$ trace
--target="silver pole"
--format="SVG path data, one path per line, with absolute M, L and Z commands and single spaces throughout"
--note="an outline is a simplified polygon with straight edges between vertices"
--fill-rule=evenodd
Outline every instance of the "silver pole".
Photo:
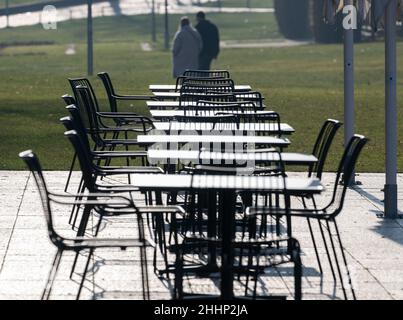
M 344 29 L 344 141 L 346 147 L 349 141 L 355 132 L 355 112 L 354 89 L 354 29 L 350 28 L 351 29 Z M 353 5 L 353 0 L 346 0 L 344 5 Z M 350 184 L 355 184 L 355 179 L 354 174 L 351 182 L 350 180 Z
M 155 0 L 152 0 L 151 17 L 151 21 L 152 27 L 151 25 L 152 37 L 152 41 L 155 42 L 156 42 L 156 25 L 155 8 Z
M 5 0 L 6 17 L 6 28 L 10 27 L 9 26 L 9 0 Z
M 386 10 L 385 19 L 385 107 L 385 121 L 386 167 L 386 183 L 384 188 L 385 196 L 385 217 L 390 219 L 397 218 L 398 214 L 397 201 L 397 122 L 396 91 L 397 76 L 396 67 L 396 16 L 397 0 L 390 0 Z
M 165 0 L 165 18 L 164 25 L 165 23 L 164 41 L 164 46 L 167 51 L 169 48 L 169 32 L 168 15 L 168 2 L 169 1 Z
M 87 0 L 88 7 L 87 26 L 87 72 L 88 76 L 92 76 L 93 74 L 93 35 L 92 14 L 92 0 Z

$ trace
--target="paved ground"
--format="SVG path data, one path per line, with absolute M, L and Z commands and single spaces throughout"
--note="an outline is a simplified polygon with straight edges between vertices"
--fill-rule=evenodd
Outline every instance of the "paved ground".
M 379 174 L 363 174 L 358 177 L 363 184 L 348 192 L 345 208 L 338 220 L 358 299 L 403 299 L 403 220 L 388 221 L 378 217 L 382 210 L 382 193 L 383 177 Z M 40 203 L 32 177 L 26 172 L 0 171 L 0 299 L 40 299 L 52 261 L 55 249 L 48 239 Z M 139 255 L 136 250 L 99 250 L 91 260 L 90 269 L 82 294 L 82 299 L 141 299 L 141 289 Z M 339 283 L 334 283 L 321 245 L 321 259 L 324 266 L 324 276 L 320 275 L 307 229 L 306 221 L 294 222 L 294 234 L 302 244 L 304 269 L 303 292 L 305 299 L 343 299 Z M 86 260 L 84 256 L 80 257 L 78 268 L 71 281 L 69 277 L 73 256 L 67 253 L 63 258 L 52 292 L 51 299 L 73 299 L 76 295 L 81 277 L 80 273 Z M 258 292 L 266 292 L 287 294 L 292 298 L 293 281 L 290 275 L 291 268 L 285 265 L 275 270 L 268 271 L 270 277 L 258 284 Z M 130 218 L 110 218 L 103 226 L 100 236 L 132 236 L 136 231 L 135 221 Z M 171 283 L 154 275 L 150 266 L 151 298 L 169 299 Z M 57 229 L 64 234 L 74 234 L 68 224 L 68 208 L 55 207 Z M 47 172 L 46 176 L 49 188 L 53 190 L 62 190 L 66 172 Z M 190 280 L 190 289 L 196 292 L 216 291 L 216 280 L 194 280 Z M 325 177 L 330 192 L 330 183 L 334 177 L 330 174 Z M 400 207 L 403 203 L 403 194 L 399 193 Z M 403 175 L 399 179 L 399 184 L 403 184 Z M 317 225 L 314 234 L 319 235 Z M 138 195 L 136 199 L 140 202 L 142 198 Z M 77 183 L 77 175 L 72 182 Z M 236 283 L 236 288 L 242 284 Z

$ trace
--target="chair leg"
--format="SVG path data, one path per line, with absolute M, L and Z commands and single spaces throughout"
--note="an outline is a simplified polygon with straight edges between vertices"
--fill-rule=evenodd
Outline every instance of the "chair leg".
M 313 231 L 311 222 L 309 218 L 307 218 L 307 221 L 311 237 L 314 248 L 315 253 L 317 260 L 318 265 L 320 273 L 321 274 L 323 274 L 323 270 L 322 267 L 318 250 L 316 242 Z
M 336 285 L 336 276 L 331 257 L 328 245 L 326 239 L 326 238 L 321 221 L 322 220 L 317 219 L 321 235 L 324 245 L 326 253 L 331 270 L 333 279 Z M 311 198 L 312 202 L 315 209 L 317 209 L 317 205 L 314 197 Z
M 75 205 L 72 209 L 71 215 L 69 220 L 72 225 L 72 230 L 74 230 L 76 225 L 77 220 L 79 213 L 80 207 L 79 205 Z M 83 178 L 81 178 L 80 184 L 78 189 L 78 193 L 82 194 L 85 190 L 85 186 Z M 81 197 L 77 197 L 77 200 L 81 200 L 83 198 Z M 74 214 L 74 219 L 73 217 Z M 72 222 L 71 220 L 72 218 Z
M 294 254 L 295 256 L 293 260 L 294 260 L 294 290 L 295 288 L 294 299 L 297 300 L 301 300 L 302 298 L 302 264 L 299 251 L 298 251 L 294 249 Z
M 343 277 L 338 259 L 336 249 L 334 244 L 333 237 L 331 233 L 331 230 L 330 225 L 328 220 L 326 220 L 326 224 L 328 231 L 329 236 L 332 248 L 336 266 L 341 284 L 343 293 L 345 300 L 349 300 L 348 299 L 344 284 Z
M 77 236 L 84 236 L 85 232 L 88 222 L 92 208 L 92 207 L 87 205 L 84 209 L 80 223 L 77 233 Z
M 339 244 L 342 255 L 343 260 L 346 270 L 350 287 L 351 289 L 352 295 L 354 300 L 356 300 L 356 296 L 354 288 L 352 282 L 351 274 L 349 270 L 347 261 L 344 249 L 344 247 L 342 244 L 341 237 L 339 231 L 338 226 L 335 220 L 333 220 L 333 221 L 335 228 L 336 234 Z
M 77 153 L 75 152 L 73 156 L 72 162 L 70 168 L 69 172 L 65 186 L 64 192 L 67 192 L 71 177 L 73 169 L 74 169 L 75 162 L 77 157 Z
M 42 295 L 41 300 L 47 300 L 50 298 L 51 292 L 55 278 L 56 278 L 57 273 L 61 260 L 63 252 L 63 250 L 59 249 L 58 250 L 53 261 L 52 265 L 45 288 Z
M 86 277 L 86 275 L 88 271 L 88 267 L 94 250 L 92 249 L 90 249 L 89 254 L 82 277 L 80 284 L 78 294 L 77 292 L 76 300 L 79 300 L 81 293 Z
M 78 250 L 75 254 L 75 256 L 72 267 L 69 278 L 72 279 L 75 269 L 78 259 L 79 255 L 79 251 Z

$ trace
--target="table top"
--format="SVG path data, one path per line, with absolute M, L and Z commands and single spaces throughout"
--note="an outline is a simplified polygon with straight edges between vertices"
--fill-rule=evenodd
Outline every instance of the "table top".
M 153 94 L 156 98 L 163 99 L 176 99 L 180 97 L 180 92 L 173 92 L 167 91 L 169 92 L 158 91 L 154 91 Z M 243 92 L 239 91 L 238 92 L 234 92 L 235 96 L 238 96 L 243 97 L 248 94 L 248 91 Z M 253 100 L 253 97 L 251 97 L 251 100 Z
M 276 146 L 285 147 L 289 145 L 290 141 L 285 138 L 280 138 L 269 136 L 241 135 L 224 135 L 220 134 L 188 135 L 169 135 L 151 134 L 146 135 L 137 135 L 137 142 L 141 144 L 146 144 L 165 143 L 163 144 L 174 143 L 183 144 L 190 143 L 226 143 L 231 144 L 235 143 L 250 144 L 258 144 Z
M 184 150 L 155 150 L 151 149 L 146 152 L 151 163 L 153 163 L 166 160 L 171 161 L 196 162 L 200 160 L 202 161 L 207 160 L 212 161 L 216 160 L 221 161 L 227 161 L 246 162 L 251 161 L 256 162 L 279 161 L 280 157 L 278 153 L 274 152 L 240 152 L 236 153 L 230 152 L 216 152 L 206 151 Z M 316 163 L 318 160 L 315 156 L 307 154 L 284 152 L 281 155 L 281 159 L 284 163 L 293 164 L 307 165 Z
M 150 110 L 150 113 L 152 117 L 157 119 L 166 118 L 173 118 L 178 116 L 182 117 L 185 116 L 185 112 L 184 110 Z M 252 112 L 257 114 L 261 113 L 265 113 L 272 112 L 274 111 L 263 111 L 257 110 L 259 111 Z M 187 110 L 186 115 L 192 116 L 195 113 Z M 249 111 L 244 111 L 245 114 L 253 113 Z M 215 115 L 212 113 L 214 112 L 212 109 L 211 115 Z M 196 116 L 203 117 L 203 115 L 202 115 L 198 115 Z M 221 112 L 218 110 L 214 111 L 217 112 Z M 226 113 L 230 114 L 229 113 L 228 110 Z M 236 113 L 235 111 L 234 114 Z
M 197 102 L 195 101 L 186 101 L 181 103 L 178 101 L 151 101 L 151 100 L 146 102 L 147 105 L 149 109 L 182 109 L 187 106 L 197 106 Z M 257 109 L 263 109 L 262 107 L 256 106 Z
M 179 174 L 133 174 L 131 177 L 132 185 L 142 190 L 161 190 L 166 191 L 196 189 L 209 189 L 218 190 L 222 189 L 250 191 L 254 190 L 276 191 L 283 192 L 285 188 L 289 192 L 295 194 L 301 193 L 305 194 L 309 193 L 313 194 L 320 193 L 325 189 L 320 180 L 315 178 L 305 178 L 269 176 L 222 175 L 201 175 Z
M 225 128 L 226 130 L 241 131 L 250 131 L 271 133 L 290 134 L 294 133 L 296 131 L 289 124 L 285 123 L 280 123 L 280 129 L 279 131 L 277 125 L 270 123 L 254 123 L 239 123 L 238 126 L 233 123 L 225 123 L 215 124 L 220 128 Z M 214 123 L 208 122 L 179 122 L 174 121 L 170 122 L 154 122 L 154 125 L 157 130 L 166 131 L 210 131 L 214 130 Z
M 153 84 L 149 85 L 149 90 L 154 91 L 166 92 L 169 91 L 175 91 L 176 87 L 176 85 L 164 84 Z M 251 86 L 249 85 L 235 85 L 235 91 L 249 91 L 251 90 Z M 179 90 L 181 86 L 179 84 L 178 88 Z

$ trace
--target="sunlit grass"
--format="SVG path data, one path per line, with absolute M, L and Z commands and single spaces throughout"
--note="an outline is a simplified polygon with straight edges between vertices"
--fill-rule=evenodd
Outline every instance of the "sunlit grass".
M 71 92 L 66 77 L 86 75 L 86 47 L 84 41 L 84 21 L 63 24 L 61 37 L 56 37 L 48 31 L 47 40 L 56 41 L 54 45 L 8 47 L 0 52 L 0 73 L 2 77 L 0 92 L 0 169 L 24 169 L 23 163 L 17 158 L 18 152 L 31 147 L 40 155 L 46 169 L 68 169 L 72 149 L 63 137 L 63 129 L 57 120 L 66 114 L 60 95 Z M 269 108 L 278 111 L 282 117 L 282 121 L 290 123 L 296 129 L 290 150 L 310 152 L 321 124 L 328 118 L 343 119 L 343 66 L 341 45 L 307 45 L 292 48 L 236 49 L 224 49 L 213 67 L 229 69 L 237 83 L 248 83 L 265 95 Z M 96 21 L 95 71 L 109 71 L 118 90 L 124 93 L 147 93 L 149 83 L 172 83 L 170 53 L 161 49 L 161 40 L 153 52 L 142 52 L 139 42 L 148 41 L 149 34 L 140 32 L 141 28 L 133 22 L 133 30 L 124 34 L 120 33 L 126 22 L 116 21 L 116 37 L 113 33 L 114 18 Z M 356 132 L 367 135 L 371 140 L 360 159 L 359 171 L 384 171 L 384 52 L 382 43 L 356 45 Z M 22 28 L 26 33 L 11 30 L 1 34 L 0 41 L 13 40 L 11 35 L 19 35 L 19 40 L 40 39 L 38 27 Z M 342 148 L 342 130 L 338 136 L 326 169 L 334 170 Z M 104 108 L 106 101 L 100 81 L 91 77 Z M 77 55 L 70 56 L 64 55 L 67 44 L 76 42 Z M 135 107 L 136 112 L 148 114 L 143 104 Z M 235 39 L 235 31 L 223 31 L 230 38 Z M 399 67 L 399 86 L 401 86 L 403 67 Z M 403 167 L 403 159 L 399 155 L 399 168 Z M 403 45 L 399 42 L 398 50 L 403 50 Z M 403 98 L 402 93 L 398 90 L 399 100 Z M 403 115 L 399 109 L 399 118 Z M 399 150 L 402 143 L 399 139 Z

